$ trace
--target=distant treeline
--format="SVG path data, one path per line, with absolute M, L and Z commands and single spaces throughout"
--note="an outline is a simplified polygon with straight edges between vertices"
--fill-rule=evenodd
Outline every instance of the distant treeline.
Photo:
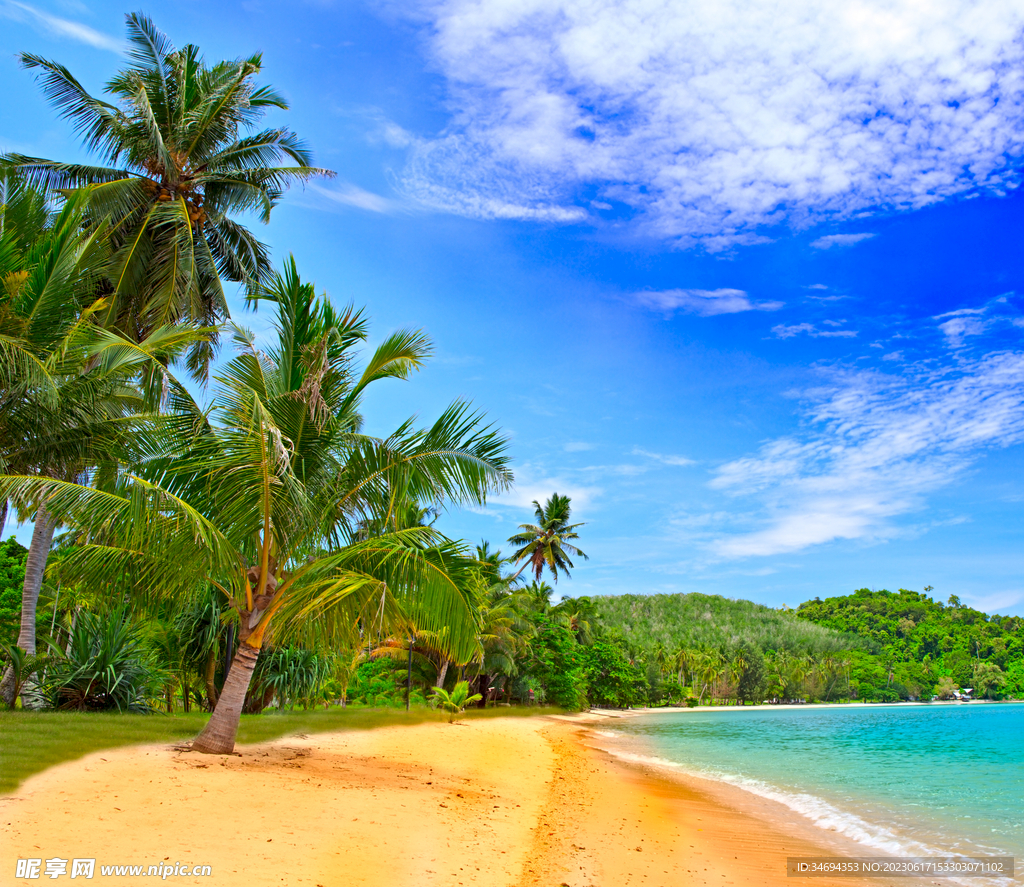
M 954 697 L 969 692 L 975 698 L 1024 698 L 1024 619 L 990 615 L 963 606 L 955 596 L 944 605 L 919 592 L 901 590 L 897 593 L 861 589 L 851 595 L 810 601 L 793 610 L 777 610 L 748 601 L 699 594 L 593 597 L 595 632 L 624 644 L 633 661 L 647 663 L 652 698 L 673 701 L 674 697 L 716 702 L 773 699 L 889 701 Z
M 1024 696 L 1024 619 L 1016 616 L 991 616 L 963 605 L 955 595 L 944 605 L 923 593 L 902 589 L 895 593 L 886 590 L 874 591 L 864 588 L 849 595 L 802 603 L 796 612 L 799 618 L 817 626 L 855 635 L 873 644 L 878 652 L 873 655 L 856 655 L 850 678 L 853 691 L 884 686 L 892 688 L 903 698 L 922 696 L 932 692 L 949 697 L 954 689 L 971 688 L 974 696 Z
M 765 652 L 786 650 L 791 653 L 817 655 L 864 646 L 864 642 L 856 637 L 844 637 L 832 626 L 825 627 L 800 619 L 791 611 L 774 609 L 750 601 L 728 599 L 720 595 L 687 594 L 625 595 L 591 598 L 596 618 L 602 627 L 619 635 L 636 652 L 652 652 L 658 649 L 703 648 L 731 649 L 747 644 Z

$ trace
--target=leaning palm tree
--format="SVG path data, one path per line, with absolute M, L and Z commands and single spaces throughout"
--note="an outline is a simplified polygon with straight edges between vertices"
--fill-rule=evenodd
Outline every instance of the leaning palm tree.
M 262 64 L 260 55 L 208 64 L 194 44 L 176 49 L 145 15 L 126 15 L 130 63 L 106 84 L 107 100 L 91 96 L 65 66 L 28 53 L 20 55 L 24 67 L 38 70 L 44 94 L 64 117 L 71 121 L 88 149 L 99 156 L 100 166 L 67 163 L 12 154 L 5 159 L 49 189 L 86 189 L 94 217 L 111 220 L 115 258 L 106 291 L 103 324 L 139 341 L 156 328 L 185 319 L 210 327 L 228 314 L 221 278 L 242 283 L 251 296 L 271 274 L 267 248 L 236 217 L 252 212 L 265 223 L 289 183 L 328 173 L 313 167 L 309 150 L 288 128 L 255 129 L 269 108 L 287 109 L 287 102 L 272 88 L 254 83 Z M 212 339 L 194 346 L 188 359 L 193 373 L 204 375 L 217 343 Z
M 350 309 L 340 312 L 299 278 L 292 259 L 259 297 L 277 305 L 277 339 L 272 347 L 260 350 L 250 332 L 234 328 L 236 353 L 219 374 L 210 406 L 202 410 L 179 389 L 171 392 L 169 414 L 154 419 L 134 443 L 146 456 L 122 467 L 115 484 L 101 490 L 70 482 L 24 477 L 0 477 L 0 492 L 20 504 L 45 496 L 53 512 L 80 528 L 81 545 L 61 563 L 69 573 L 98 582 L 113 570 L 132 576 L 150 595 L 171 594 L 206 583 L 218 588 L 236 615 L 240 643 L 211 718 L 192 747 L 199 752 L 226 753 L 233 749 L 240 714 L 255 666 L 265 643 L 356 647 L 359 635 L 403 627 L 410 610 L 423 630 L 446 631 L 447 655 L 460 659 L 476 648 L 476 629 L 471 603 L 463 592 L 472 558 L 432 527 L 417 526 L 359 540 L 357 531 L 370 520 L 388 526 L 388 509 L 405 500 L 485 503 L 487 494 L 510 484 L 504 439 L 465 404 L 456 401 L 430 428 L 418 430 L 408 421 L 385 440 L 360 433 L 360 401 L 368 385 L 378 379 L 407 377 L 429 352 L 429 343 L 419 333 L 397 332 L 379 345 L 361 372 L 355 367 L 352 348 L 367 337 L 362 313 Z
M 554 493 L 542 507 L 536 500 L 533 504 L 538 524 L 524 524 L 519 526 L 519 532 L 509 539 L 509 543 L 519 547 L 511 559 L 516 562 L 523 560 L 523 564 L 513 578 L 517 577 L 529 566 L 533 571 L 536 581 L 540 581 L 543 570 L 548 567 L 556 584 L 561 570 L 568 577 L 570 568 L 574 567 L 569 554 L 588 559 L 587 555 L 571 542 L 579 537 L 575 530 L 584 524 L 569 524 L 571 510 L 569 497 Z

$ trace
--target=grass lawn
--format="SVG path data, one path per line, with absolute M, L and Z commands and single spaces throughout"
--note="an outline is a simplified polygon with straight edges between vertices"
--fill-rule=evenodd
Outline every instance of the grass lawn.
M 10 794 L 28 777 L 62 762 L 76 759 L 96 751 L 130 745 L 154 743 L 174 743 L 192 739 L 201 731 L 209 715 L 201 712 L 184 715 L 13 711 L 0 713 L 0 794 Z M 238 736 L 239 744 L 259 743 L 292 734 L 365 729 L 443 719 L 440 713 L 420 705 L 411 710 L 353 707 L 349 708 L 333 707 L 326 710 L 273 712 L 242 716 Z M 551 713 L 556 709 L 525 708 L 470 710 L 465 717 L 524 716 Z

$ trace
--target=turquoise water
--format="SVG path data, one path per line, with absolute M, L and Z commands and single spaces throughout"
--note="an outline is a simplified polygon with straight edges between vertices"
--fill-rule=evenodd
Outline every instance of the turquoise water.
M 726 780 L 783 803 L 817 823 L 884 852 L 920 856 L 956 854 L 1017 856 L 1017 867 L 1024 867 L 1024 703 L 990 705 L 848 706 L 833 708 L 757 709 L 658 714 L 617 722 L 613 730 L 600 731 L 641 756 L 705 776 Z

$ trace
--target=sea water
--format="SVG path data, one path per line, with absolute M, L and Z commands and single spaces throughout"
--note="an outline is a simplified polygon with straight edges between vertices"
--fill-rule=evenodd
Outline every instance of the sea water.
M 731 783 L 782 803 L 822 827 L 845 835 L 864 845 L 866 857 L 874 851 L 903 856 L 995 855 L 1016 857 L 1018 873 L 1024 866 L 1024 703 L 894 705 L 857 705 L 776 709 L 767 705 L 736 710 L 660 713 L 617 722 L 613 731 L 619 753 Z

